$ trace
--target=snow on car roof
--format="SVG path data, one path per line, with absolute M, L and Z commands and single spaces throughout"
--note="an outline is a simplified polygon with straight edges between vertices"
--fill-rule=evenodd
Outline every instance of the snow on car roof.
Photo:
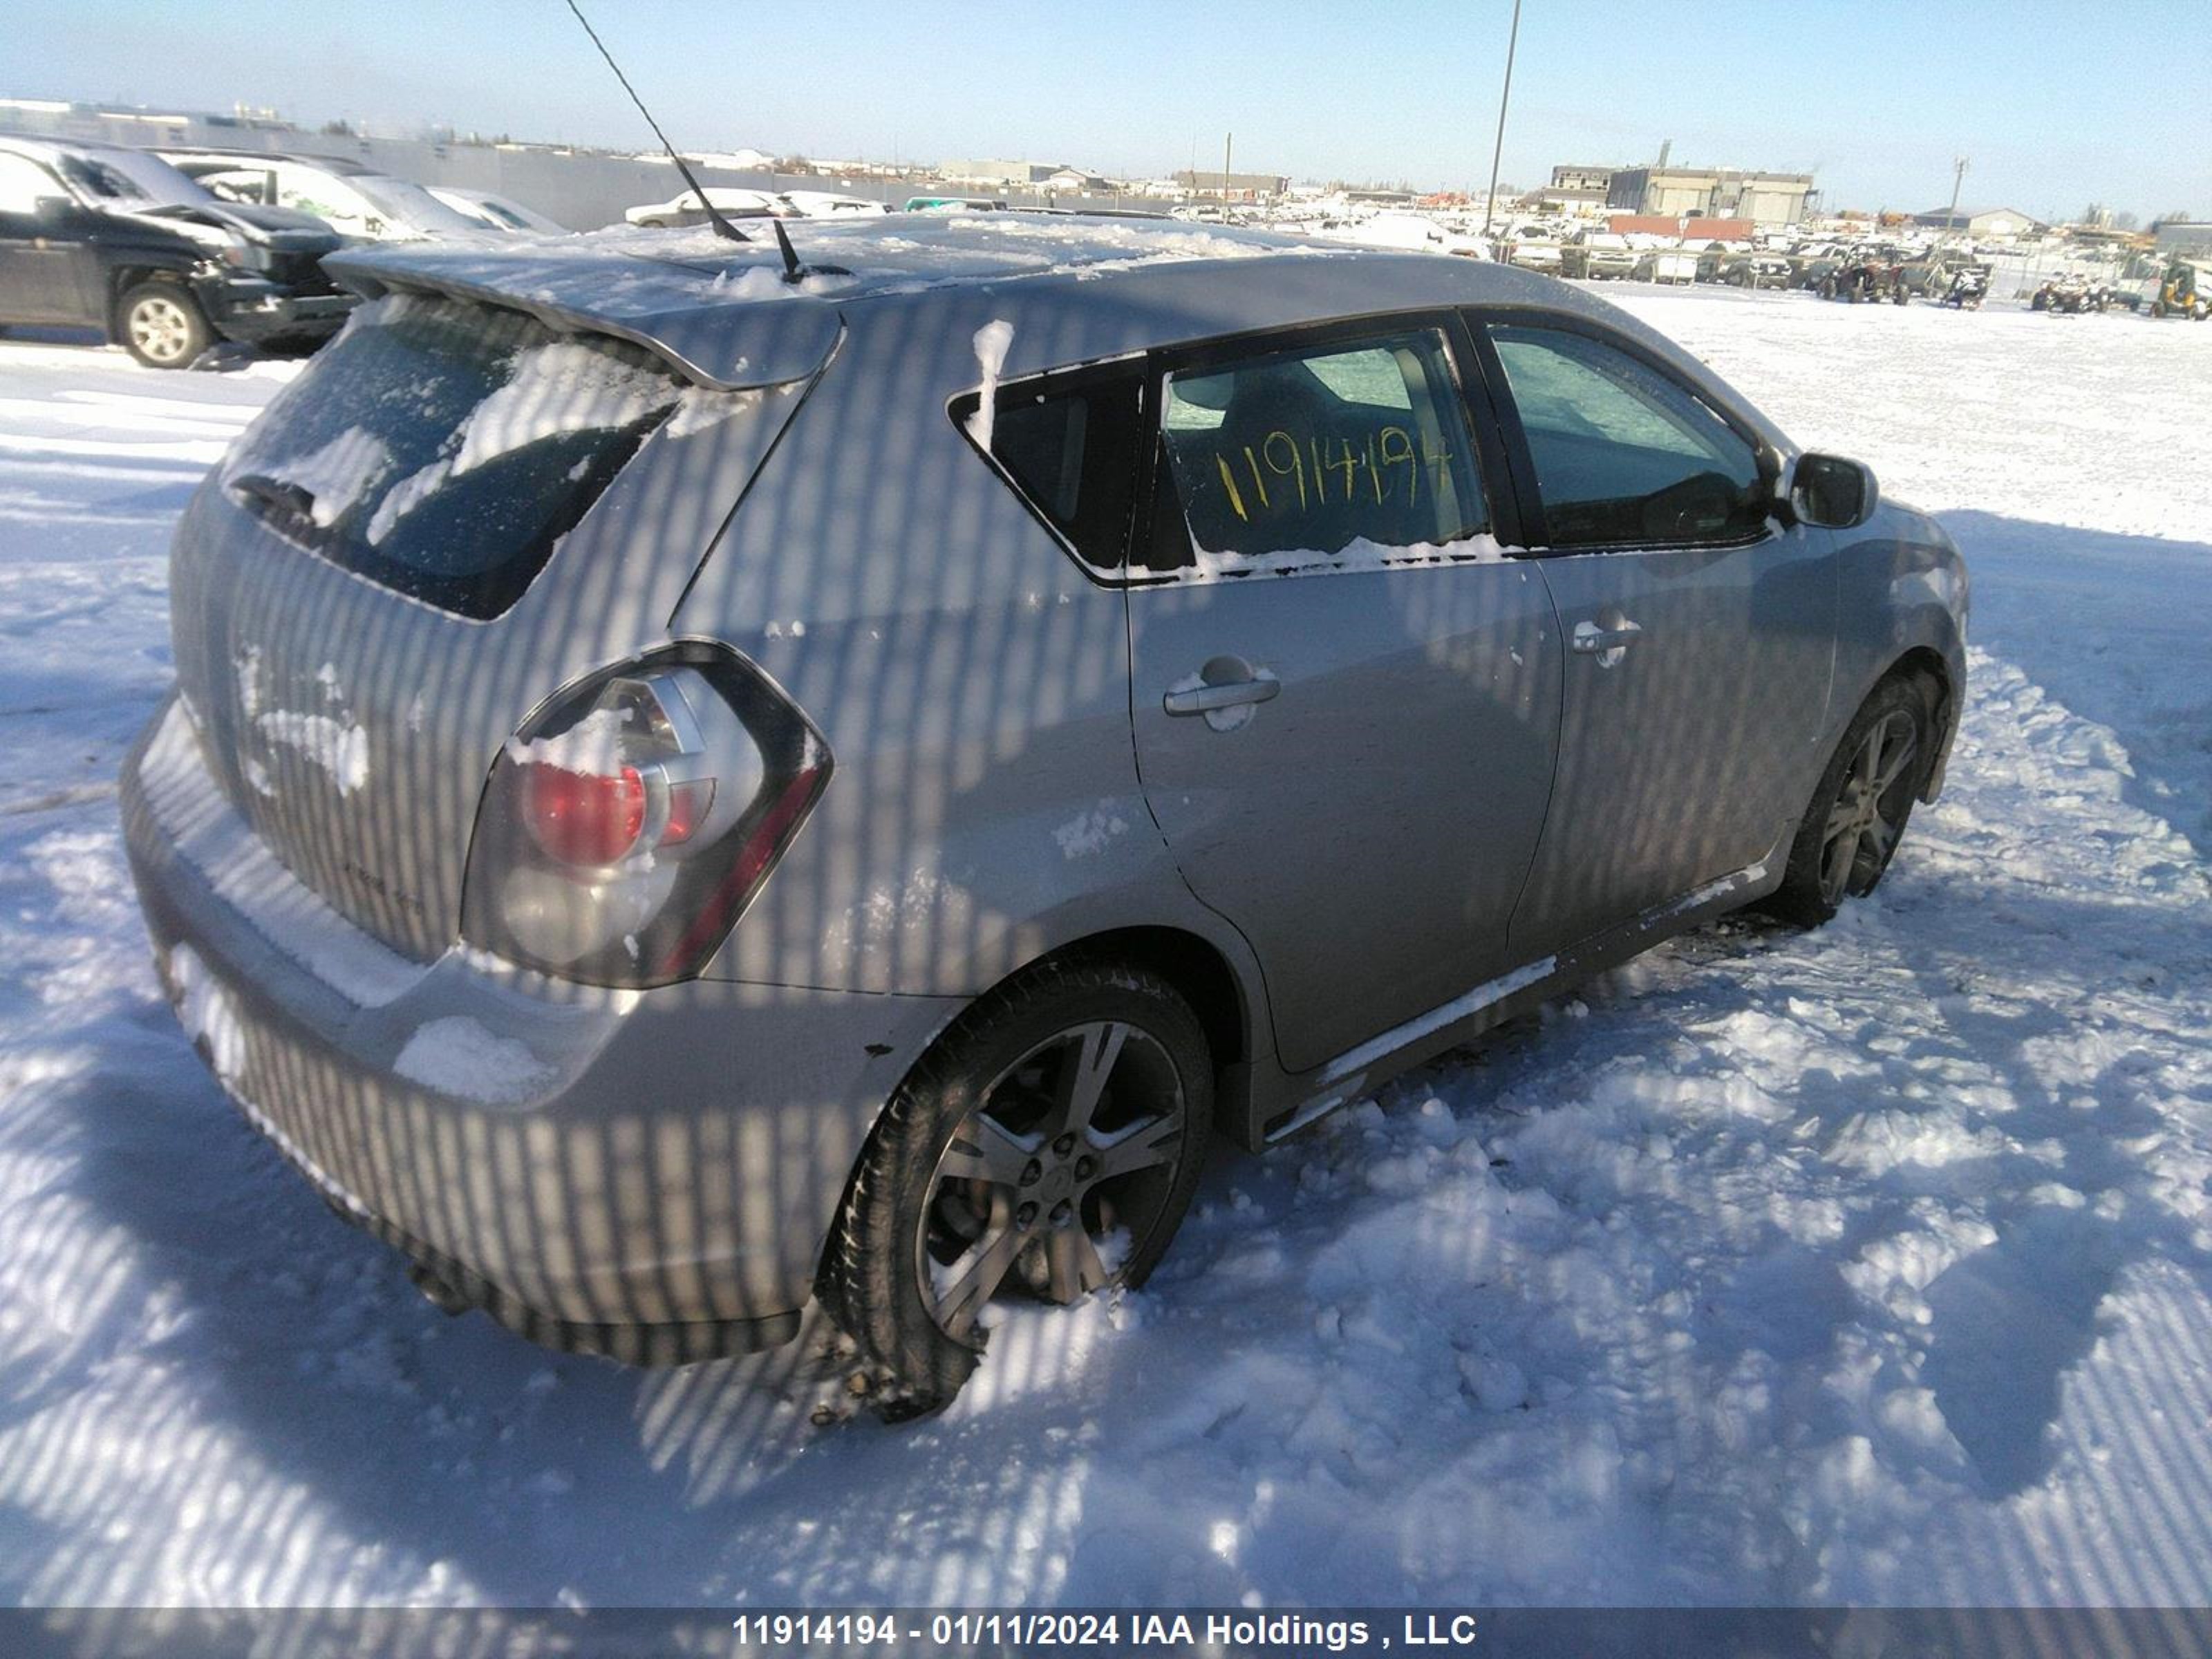
M 325 261 L 333 276 L 372 295 L 392 288 L 424 289 L 525 309 L 558 328 L 597 330 L 635 341 L 708 384 L 738 390 L 804 378 L 821 365 L 846 325 L 872 308 L 963 295 L 991 314 L 1022 317 L 1010 375 L 1053 365 L 1024 359 L 1040 340 L 1084 343 L 1078 361 L 1255 328 L 1425 307 L 1492 301 L 1597 315 L 1673 357 L 1678 349 L 1608 306 L 1532 273 L 1485 261 L 1285 236 L 1239 228 L 1067 215 L 994 211 L 986 214 L 901 213 L 845 221 L 800 220 L 787 224 L 807 275 L 787 283 L 772 234 L 762 221 L 742 222 L 749 243 L 735 245 L 703 226 L 666 231 L 622 227 L 581 235 L 345 250 Z M 1220 281 L 1221 264 L 1266 261 L 1267 280 Z

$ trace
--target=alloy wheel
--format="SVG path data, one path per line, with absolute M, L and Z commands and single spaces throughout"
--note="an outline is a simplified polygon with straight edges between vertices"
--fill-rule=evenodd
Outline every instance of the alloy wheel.
M 1187 1105 L 1180 1076 L 1163 1044 L 1134 1024 L 1103 1020 L 1069 1027 L 1037 1045 L 994 1081 L 956 1131 L 933 1170 L 915 1243 L 919 1282 L 937 1325 L 957 1341 L 974 1343 L 979 1314 L 1001 1291 L 1018 1291 L 1051 1303 L 1068 1304 L 1114 1281 L 1123 1262 L 1137 1254 L 1166 1212 L 1186 1136 Z
M 1847 895 L 1868 892 L 1884 869 L 1908 815 L 1919 741 L 1915 721 L 1907 711 L 1894 710 L 1871 726 L 1849 766 L 1824 827 L 1820 874 L 1821 898 L 1832 907 Z
M 143 299 L 131 307 L 129 324 L 132 340 L 147 357 L 163 363 L 176 362 L 188 348 L 192 336 L 191 321 L 178 301 L 160 295 Z

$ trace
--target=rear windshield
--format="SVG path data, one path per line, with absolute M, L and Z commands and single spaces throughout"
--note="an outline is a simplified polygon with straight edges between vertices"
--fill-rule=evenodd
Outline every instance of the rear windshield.
M 293 540 L 342 568 L 441 608 L 480 620 L 507 611 L 643 441 L 677 407 L 685 385 L 644 351 L 599 337 L 562 336 L 518 312 L 410 296 L 392 296 L 368 308 L 265 412 L 229 459 L 223 476 L 231 496 Z

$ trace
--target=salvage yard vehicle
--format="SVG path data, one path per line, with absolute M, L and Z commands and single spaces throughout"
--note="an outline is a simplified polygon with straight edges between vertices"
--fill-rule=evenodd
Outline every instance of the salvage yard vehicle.
M 503 234 L 538 234 L 563 235 L 573 234 L 568 227 L 511 198 L 493 192 L 449 186 L 426 186 L 430 195 L 481 228 Z
M 1718 280 L 1729 285 L 1748 289 L 1787 287 L 1793 270 L 1787 258 L 1775 254 L 1741 254 L 1726 261 L 1719 269 Z
M 2149 307 L 2152 317 L 2182 316 L 2202 321 L 2212 313 L 2212 262 L 2186 259 L 2173 260 L 2160 280 L 2157 293 Z
M 1993 268 L 1986 262 L 1976 260 L 1954 250 L 1938 250 L 1920 257 L 1905 261 L 1898 266 L 1898 280 L 1905 291 L 1912 297 L 1932 300 L 1945 300 L 1962 276 L 1968 278 L 1968 287 L 1977 276 L 1984 293 Z
M 422 185 L 349 160 L 308 155 L 218 149 L 163 149 L 160 155 L 224 201 L 284 208 L 315 215 L 348 239 L 401 240 L 477 234 L 483 228 L 474 217 L 440 200 Z
M 142 152 L 106 145 L 0 137 L 0 324 L 94 328 L 150 368 L 186 368 L 219 340 L 273 349 L 309 349 L 337 331 L 356 302 L 322 272 L 319 260 L 342 245 L 331 228 L 305 213 L 222 202 L 162 161 Z
M 1525 238 L 1513 237 L 1505 240 L 1498 257 L 1502 261 L 1523 269 L 1555 276 L 1562 272 L 1565 252 L 1561 243 L 1547 236 L 1532 236 Z
M 1692 251 L 1678 247 L 1648 249 L 1638 255 L 1630 274 L 1634 280 L 1668 284 L 1688 283 L 1694 282 L 1698 258 Z
M 1902 283 L 1900 264 L 1878 255 L 1855 258 L 1821 279 L 1817 290 L 1821 297 L 1854 303 L 1889 301 L 1898 305 L 1907 304 L 1911 296 Z
M 1196 257 L 1182 228 L 1001 214 L 802 226 L 794 274 L 765 246 L 676 234 L 651 246 L 354 250 L 331 263 L 369 301 L 210 477 L 179 526 L 172 568 L 176 684 L 125 764 L 125 840 L 161 977 L 223 1087 L 344 1215 L 406 1252 L 426 1292 L 550 1343 L 641 1361 L 681 1361 L 787 1340 L 817 1297 L 919 1409 L 948 1399 L 979 1363 L 997 1306 L 1140 1284 L 1168 1249 L 1216 1138 L 1256 1151 L 1659 939 L 1755 901 L 1813 925 L 1882 879 L 1916 801 L 1936 799 L 1964 691 L 1966 576 L 1948 537 L 1847 459 L 1803 452 L 1693 356 L 1587 292 L 1504 265 L 1216 230 Z
M 732 186 L 705 186 L 700 191 L 686 189 L 665 202 L 641 204 L 624 210 L 629 223 L 646 228 L 690 228 L 709 223 L 708 206 L 726 220 L 778 216 L 787 210 L 787 206 L 775 192 Z
M 1562 246 L 1560 276 L 1572 278 L 1592 279 L 1627 277 L 1635 267 L 1638 257 L 1624 235 L 1585 230 L 1577 232 Z

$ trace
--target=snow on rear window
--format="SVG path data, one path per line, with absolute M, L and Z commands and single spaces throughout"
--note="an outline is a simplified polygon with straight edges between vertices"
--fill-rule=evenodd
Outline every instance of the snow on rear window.
M 700 400 L 743 401 L 687 386 L 643 350 L 599 336 L 563 336 L 516 312 L 410 295 L 368 305 L 242 440 L 222 475 L 233 497 L 288 536 L 344 568 L 441 607 L 478 618 L 497 615 L 513 603 L 646 437 L 681 406 L 690 430 L 701 424 Z

